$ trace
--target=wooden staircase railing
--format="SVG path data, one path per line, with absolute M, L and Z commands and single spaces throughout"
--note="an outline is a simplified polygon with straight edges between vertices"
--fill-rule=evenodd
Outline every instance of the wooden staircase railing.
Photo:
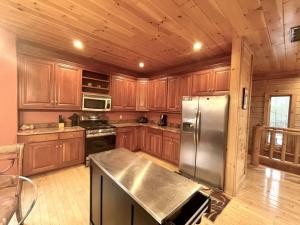
M 252 157 L 251 164 L 257 166 L 261 164 L 278 169 L 298 174 L 300 175 L 300 166 L 299 162 L 300 152 L 300 129 L 284 128 L 269 127 L 261 126 L 257 126 L 254 128 L 253 139 Z

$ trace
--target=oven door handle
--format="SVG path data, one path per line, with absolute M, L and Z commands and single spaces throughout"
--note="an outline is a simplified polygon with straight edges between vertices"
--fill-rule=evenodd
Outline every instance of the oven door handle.
M 108 136 L 116 135 L 116 132 L 108 132 L 106 133 L 91 134 L 87 134 L 86 137 L 87 138 L 101 137 Z

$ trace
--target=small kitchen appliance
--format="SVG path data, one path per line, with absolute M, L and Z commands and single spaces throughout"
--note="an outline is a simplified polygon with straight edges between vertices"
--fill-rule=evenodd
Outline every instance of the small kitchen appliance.
M 144 117 L 139 117 L 137 121 L 139 123 L 148 123 L 148 118 Z
M 166 114 L 162 114 L 160 117 L 159 124 L 159 126 L 167 126 L 167 115 Z

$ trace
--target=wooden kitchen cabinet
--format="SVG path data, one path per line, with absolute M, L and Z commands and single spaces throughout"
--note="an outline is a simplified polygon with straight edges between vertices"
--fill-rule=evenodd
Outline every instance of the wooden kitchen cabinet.
M 149 108 L 152 110 L 166 110 L 167 108 L 167 99 L 168 91 L 167 93 L 168 87 L 168 82 L 167 78 L 158 78 L 160 79 L 155 79 L 150 81 L 149 86 Z
M 24 154 L 23 171 L 23 175 L 27 176 L 49 171 L 52 170 L 65 167 L 82 163 L 84 158 L 84 131 L 74 131 L 76 132 L 54 133 L 49 134 L 27 135 L 18 135 L 18 143 L 25 143 Z
M 136 110 L 139 111 L 148 111 L 148 96 L 149 84 L 149 80 L 145 79 L 138 79 L 136 85 Z
M 137 149 L 142 150 L 146 150 L 147 148 L 147 134 L 148 136 L 147 132 L 148 128 L 143 126 L 139 126 L 141 127 L 137 127 L 136 132 L 137 132 L 136 135 L 137 145 Z
M 54 63 L 44 60 L 28 57 L 19 57 L 18 69 L 19 79 L 19 108 L 23 109 L 46 108 L 52 108 L 54 105 Z
M 60 159 L 60 165 L 64 167 L 78 164 L 82 162 L 83 154 L 83 152 L 82 147 L 84 143 L 82 138 L 76 138 L 72 139 L 62 140 L 60 143 L 60 152 L 61 150 Z
M 230 67 L 222 67 L 213 70 L 213 91 L 229 91 L 230 85 Z
M 112 85 L 111 89 L 112 103 L 112 109 L 115 110 L 135 110 L 136 106 L 136 80 L 116 75 L 117 76 L 112 76 Z
M 81 108 L 81 85 L 82 73 L 80 67 L 71 66 L 66 64 L 56 63 L 49 60 L 45 60 L 26 56 L 20 56 L 18 64 L 19 88 L 19 109 L 55 109 L 59 108 L 63 109 L 78 110 Z
M 216 92 L 225 91 L 229 91 L 230 79 L 230 67 L 220 67 L 222 68 L 217 68 L 209 70 L 200 71 L 193 74 L 192 77 L 192 95 L 212 95 L 216 93 Z
M 147 145 L 146 152 L 147 152 L 158 157 L 161 157 L 162 149 L 162 131 L 158 129 L 150 128 L 148 128 L 147 139 Z
M 81 101 L 82 95 L 81 97 L 82 79 L 82 71 L 80 68 L 64 64 L 57 64 L 55 69 L 56 81 L 55 79 L 56 101 L 56 107 L 60 108 L 75 109 L 80 109 L 81 107 Z
M 129 150 L 134 151 L 135 149 L 134 137 L 135 131 L 135 127 L 126 127 L 122 128 L 117 128 L 117 132 L 116 143 L 117 148 L 125 148 Z
M 52 170 L 58 168 L 59 162 L 59 141 L 51 141 L 47 142 L 44 142 L 32 143 L 27 146 L 24 152 L 24 172 L 23 170 L 24 175 L 31 175 L 35 174 Z
M 170 111 L 179 111 L 180 109 L 181 98 L 180 97 L 180 80 L 179 76 L 175 76 L 177 77 L 169 77 L 168 80 L 168 86 L 167 103 L 167 110 Z
M 163 131 L 163 142 L 162 153 L 161 157 L 165 160 L 175 164 L 177 165 L 179 164 L 180 150 L 180 134 L 166 131 Z

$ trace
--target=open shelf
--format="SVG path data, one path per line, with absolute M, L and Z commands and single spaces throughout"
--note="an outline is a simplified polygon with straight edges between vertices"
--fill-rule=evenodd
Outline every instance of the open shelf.
M 92 93 L 105 94 L 109 94 L 110 88 L 110 76 L 106 74 L 99 73 L 91 71 L 83 70 L 82 83 L 82 91 L 85 92 Z

